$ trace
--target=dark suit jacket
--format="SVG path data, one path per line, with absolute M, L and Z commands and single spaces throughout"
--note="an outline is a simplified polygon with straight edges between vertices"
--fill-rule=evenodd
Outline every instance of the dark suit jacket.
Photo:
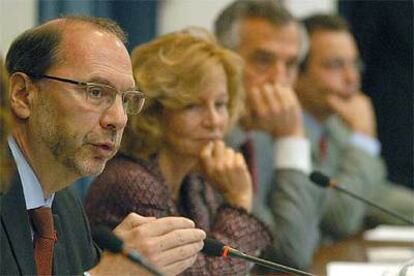
M 82 206 L 80 202 L 68 188 L 56 193 L 52 206 L 52 210 L 54 217 L 55 228 L 57 232 L 58 240 L 54 249 L 53 275 L 79 275 L 96 265 L 99 258 L 99 250 L 93 243 L 91 236 L 88 222 Z M 1 197 L 0 254 L 0 275 L 32 275 L 36 274 L 33 245 L 28 215 L 26 208 L 21 181 L 17 172 L 11 179 L 10 190 Z

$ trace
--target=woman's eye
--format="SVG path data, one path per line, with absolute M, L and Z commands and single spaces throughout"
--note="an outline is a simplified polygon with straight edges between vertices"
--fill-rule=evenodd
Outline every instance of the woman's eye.
M 186 110 L 194 110 L 200 107 L 200 104 L 194 103 L 190 103 L 184 106 L 185 111 Z
M 220 101 L 215 103 L 217 109 L 218 108 L 226 108 L 228 104 L 228 102 L 226 101 Z

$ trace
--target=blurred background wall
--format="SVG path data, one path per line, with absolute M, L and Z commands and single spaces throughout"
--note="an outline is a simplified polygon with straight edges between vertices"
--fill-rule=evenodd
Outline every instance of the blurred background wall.
M 129 33 L 129 44 L 130 48 L 149 40 L 158 34 L 164 34 L 191 25 L 203 26 L 211 31 L 214 19 L 219 11 L 233 0 L 163 0 L 157 1 L 143 0 L 27 0 L 0 0 L 0 51 L 4 56 L 12 40 L 23 31 L 39 23 L 56 17 L 62 14 L 90 14 L 109 17 L 119 22 Z M 286 0 L 286 5 L 296 16 L 303 16 L 318 11 L 334 11 L 336 7 L 336 0 Z

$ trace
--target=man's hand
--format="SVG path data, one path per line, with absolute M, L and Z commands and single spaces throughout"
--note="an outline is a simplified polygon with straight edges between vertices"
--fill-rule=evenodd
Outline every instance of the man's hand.
M 359 93 L 345 99 L 334 95 L 330 95 L 327 100 L 331 107 L 342 119 L 354 132 L 358 132 L 367 135 L 371 137 L 377 137 L 376 128 L 376 121 L 374 112 L 372 104 L 370 99 L 362 93 Z
M 130 213 L 112 232 L 122 239 L 127 247 L 137 251 L 145 258 L 162 272 L 167 275 L 175 275 L 181 273 L 195 262 L 198 252 L 203 248 L 203 241 L 206 236 L 205 231 L 195 228 L 195 223 L 188 219 L 181 217 L 166 217 L 158 219 L 141 216 L 135 213 Z M 103 258 L 96 268 L 102 265 L 107 265 L 106 260 L 110 261 L 111 258 Z M 116 274 L 121 274 L 116 270 L 111 270 Z M 117 267 L 112 266 L 112 269 L 117 269 Z
M 252 197 L 252 180 L 243 156 L 225 145 L 223 141 L 214 141 L 204 147 L 200 154 L 201 165 L 207 177 L 218 191 L 221 192 L 225 200 L 230 204 L 243 208 L 248 211 L 251 211 Z
M 256 87 L 247 93 L 246 117 L 243 121 L 246 127 L 252 129 L 258 129 L 266 132 L 275 138 L 279 138 L 289 136 L 304 137 L 304 131 L 302 115 L 302 110 L 295 93 L 291 87 L 284 86 L 274 83 L 276 84 L 267 84 L 262 87 Z

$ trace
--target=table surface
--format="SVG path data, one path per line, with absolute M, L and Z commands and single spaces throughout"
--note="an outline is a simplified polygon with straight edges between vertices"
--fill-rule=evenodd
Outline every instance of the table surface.
M 315 254 L 313 259 L 313 263 L 310 270 L 314 274 L 322 276 L 326 275 L 326 267 L 329 262 L 337 261 L 358 262 L 368 262 L 367 253 L 367 249 L 373 247 L 393 247 L 397 246 L 406 247 L 414 247 L 414 243 L 404 242 L 386 242 L 368 241 L 364 240 L 362 233 L 354 236 L 334 243 L 329 245 L 325 245 L 320 247 Z

